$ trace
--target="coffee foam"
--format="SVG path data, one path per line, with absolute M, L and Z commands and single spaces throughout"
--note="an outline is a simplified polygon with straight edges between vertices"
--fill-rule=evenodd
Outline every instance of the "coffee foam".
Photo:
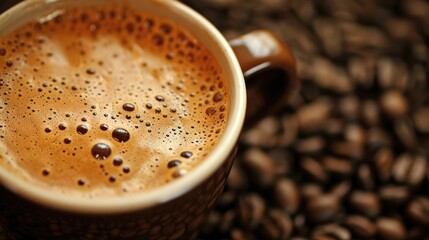
M 89 8 L 65 9 L 55 12 L 55 17 L 50 16 L 28 24 L 0 40 L 0 139 L 3 150 L 0 160 L 0 166 L 33 184 L 71 195 L 79 195 L 91 198 L 140 192 L 160 186 L 184 175 L 198 165 L 213 148 L 224 131 L 229 108 L 229 97 L 225 79 L 219 66 L 210 52 L 194 37 L 175 23 L 121 5 L 95 9 Z

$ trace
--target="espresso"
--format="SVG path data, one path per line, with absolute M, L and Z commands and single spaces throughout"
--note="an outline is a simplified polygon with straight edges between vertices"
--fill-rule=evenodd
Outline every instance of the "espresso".
M 35 185 L 68 195 L 78 195 L 91 198 L 128 194 L 145 191 L 161 186 L 185 175 L 201 163 L 216 144 L 224 131 L 230 105 L 229 90 L 220 66 L 206 47 L 187 31 L 174 22 L 123 6 L 62 9 L 28 24 L 5 36 L 0 37 L 0 132 L 1 150 L 0 167 Z

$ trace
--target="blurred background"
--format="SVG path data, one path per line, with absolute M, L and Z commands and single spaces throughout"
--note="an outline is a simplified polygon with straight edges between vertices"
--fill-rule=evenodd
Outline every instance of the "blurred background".
M 298 74 L 302 84 L 300 91 L 287 102 L 279 114 L 267 117 L 252 129 L 245 131 L 240 142 L 240 150 L 222 198 L 202 233 L 200 239 L 314 239 L 318 240 L 361 239 L 429 239 L 429 174 L 428 154 L 429 144 L 428 67 L 429 1 L 413 0 L 324 0 L 183 0 L 190 6 L 209 19 L 229 38 L 260 28 L 269 29 L 281 35 L 293 51 L 298 63 Z
M 1 0 L 0 3 L 0 12 L 3 12 L 12 6 L 16 3 L 20 1 L 16 0 Z
M 292 97 L 288 103 L 284 103 L 280 113 L 265 118 L 252 128 L 244 131 L 240 144 L 240 150 L 221 199 L 198 239 L 286 239 L 345 240 L 350 239 L 429 240 L 429 168 L 428 155 L 429 143 L 428 54 L 429 20 L 429 2 L 421 0 L 229 0 L 182 0 L 188 5 L 209 19 L 228 39 L 255 29 L 269 29 L 281 35 L 291 48 L 298 62 L 298 74 L 302 84 L 300 91 Z M 0 0 L 0 11 L 6 9 L 14 1 Z

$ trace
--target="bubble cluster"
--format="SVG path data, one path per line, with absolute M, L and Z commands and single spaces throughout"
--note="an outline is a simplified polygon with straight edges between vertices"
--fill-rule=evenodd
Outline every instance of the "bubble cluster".
M 186 175 L 204 159 L 217 143 L 225 128 L 230 99 L 226 81 L 219 65 L 205 46 L 176 23 L 124 6 L 115 5 L 101 8 L 80 8 L 66 9 L 54 19 L 31 22 L 0 39 L 0 139 L 8 150 L 9 157 L 3 154 L 0 159 L 0 166 L 19 175 L 24 171 L 34 184 L 67 194 L 77 194 L 90 198 L 139 192 L 162 185 Z

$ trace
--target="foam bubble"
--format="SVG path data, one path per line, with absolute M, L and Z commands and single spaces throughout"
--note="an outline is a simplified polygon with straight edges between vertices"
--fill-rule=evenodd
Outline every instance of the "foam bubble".
M 117 128 L 112 132 L 112 136 L 116 141 L 121 142 L 126 142 L 130 139 L 130 135 L 128 131 L 125 129 L 121 128 Z
M 107 131 L 109 128 L 110 127 L 106 124 L 104 123 L 100 125 L 100 129 L 103 131 Z
M 104 143 L 98 143 L 94 145 L 91 151 L 93 157 L 99 160 L 103 160 L 107 158 L 111 155 L 112 152 L 110 146 Z
M 125 103 L 125 105 L 124 103 L 122 107 L 123 109 L 124 110 L 130 112 L 134 111 L 135 110 L 135 106 L 133 104 L 129 103 Z
M 116 166 L 121 166 L 123 162 L 122 158 L 118 157 L 115 157 L 113 160 L 113 165 Z
M 83 135 L 87 133 L 89 129 L 86 125 L 81 124 L 81 126 L 80 124 L 77 128 L 77 132 L 81 135 Z
M 170 168 L 174 168 L 180 166 L 182 162 L 179 160 L 172 160 L 168 162 L 167 167 Z

